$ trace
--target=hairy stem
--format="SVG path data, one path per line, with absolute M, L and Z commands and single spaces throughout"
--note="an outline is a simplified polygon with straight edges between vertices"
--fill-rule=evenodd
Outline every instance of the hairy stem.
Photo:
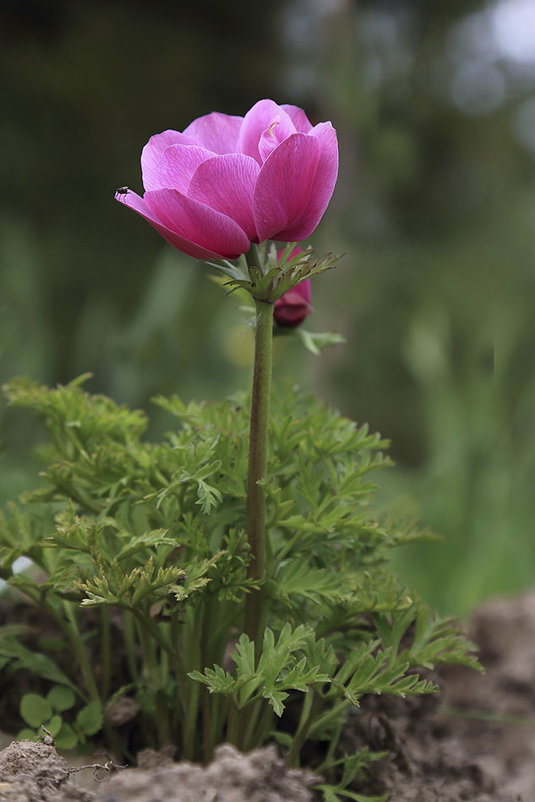
M 255 351 L 251 406 L 249 452 L 247 484 L 247 532 L 252 558 L 248 571 L 249 578 L 262 583 L 264 579 L 266 555 L 265 516 L 265 493 L 263 484 L 266 474 L 270 393 L 271 386 L 273 325 L 273 304 L 255 300 L 256 312 Z M 246 600 L 245 619 L 245 631 L 253 642 L 258 643 L 261 634 L 262 588 L 249 592 Z

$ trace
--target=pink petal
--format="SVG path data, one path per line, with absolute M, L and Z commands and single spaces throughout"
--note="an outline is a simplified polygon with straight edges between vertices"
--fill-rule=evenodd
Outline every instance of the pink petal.
M 263 163 L 271 153 L 282 141 L 295 132 L 295 128 L 292 122 L 287 116 L 277 115 L 266 130 L 263 131 L 258 146 L 258 152 Z
M 303 215 L 310 201 L 310 194 L 316 171 L 320 150 L 319 138 L 297 133 L 289 137 L 273 151 L 261 168 L 255 190 L 253 209 L 259 241 L 272 238 L 280 240 L 280 233 L 290 229 L 294 222 Z M 304 236 L 295 237 L 296 240 L 306 238 L 312 231 L 308 231 Z
M 253 195 L 259 171 L 259 167 L 255 160 L 248 156 L 241 154 L 228 154 L 214 157 L 202 162 L 195 172 L 188 189 L 188 196 L 231 218 L 244 230 L 250 240 L 255 240 L 257 235 L 253 215 Z
M 191 138 L 194 142 L 208 149 L 217 154 L 232 153 L 238 151 L 237 143 L 243 118 L 238 116 L 233 116 L 217 112 L 213 112 L 195 120 L 184 130 L 184 134 Z
M 312 310 L 311 303 L 311 284 L 310 279 L 306 279 L 290 290 L 275 302 L 274 309 L 274 317 L 279 326 L 288 327 L 296 327 L 301 324 Z
M 260 165 L 263 161 L 259 153 L 258 146 L 262 135 L 278 117 L 280 121 L 280 124 L 284 125 L 284 129 L 293 132 L 295 128 L 290 118 L 282 108 L 277 105 L 274 101 L 265 99 L 257 102 L 247 113 L 242 122 L 238 144 L 239 151 L 254 158 Z
M 311 131 L 308 137 L 317 139 L 320 145 L 319 157 L 308 201 L 301 214 L 285 230 L 280 232 L 277 238 L 283 241 L 302 240 L 307 238 L 314 231 L 322 217 L 332 196 L 337 179 L 338 169 L 338 148 L 336 132 L 329 121 L 316 125 Z
M 311 279 L 305 279 L 294 288 L 293 291 L 300 295 L 303 300 L 309 305 L 311 301 Z
M 190 138 L 179 132 L 172 130 L 167 130 L 159 134 L 152 136 L 144 147 L 142 153 L 141 157 L 142 177 L 145 190 L 158 189 L 161 185 L 159 182 L 159 166 L 162 155 L 166 148 L 177 143 L 184 144 L 195 144 Z
M 211 151 L 196 145 L 175 144 L 170 146 L 161 154 L 157 169 L 155 167 L 151 190 L 167 188 L 176 189 L 184 194 L 188 194 L 188 188 L 192 177 L 201 163 L 215 156 Z
M 145 203 L 143 199 L 134 192 L 130 191 L 126 194 L 116 194 L 115 199 L 124 205 L 134 210 L 147 220 L 168 242 L 180 251 L 196 259 L 220 258 L 219 254 L 201 247 L 177 234 L 169 229 L 156 219 Z
M 161 189 L 144 193 L 144 200 L 153 218 L 167 229 L 183 240 L 194 244 L 196 248 L 212 253 L 224 258 L 234 259 L 249 249 L 251 242 L 241 227 L 229 217 L 172 189 Z M 180 247 L 186 253 L 191 253 Z
M 296 106 L 288 104 L 284 104 L 280 106 L 288 115 L 291 119 L 297 132 L 307 133 L 312 129 L 312 125 L 304 111 L 300 108 Z

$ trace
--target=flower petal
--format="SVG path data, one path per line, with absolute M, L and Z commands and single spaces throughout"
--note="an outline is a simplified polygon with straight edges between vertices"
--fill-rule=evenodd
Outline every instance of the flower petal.
M 214 157 L 213 152 L 196 145 L 175 144 L 166 148 L 161 155 L 158 165 L 158 175 L 154 177 L 151 190 L 167 188 L 175 189 L 184 194 L 188 194 L 188 189 L 191 179 L 201 163 Z
M 228 259 L 234 259 L 249 249 L 251 242 L 241 227 L 229 217 L 172 189 L 161 189 L 144 193 L 144 201 L 154 219 L 180 238 L 194 244 L 197 248 Z M 183 252 L 192 255 L 188 250 Z
M 166 148 L 177 143 L 184 144 L 195 144 L 190 138 L 179 132 L 170 129 L 158 134 L 152 136 L 144 147 L 141 156 L 142 177 L 145 190 L 151 190 L 161 187 L 159 176 L 159 168 L 161 157 Z
M 253 209 L 259 241 L 272 238 L 279 239 L 279 235 L 290 229 L 296 220 L 302 216 L 310 201 L 310 195 L 320 151 L 319 138 L 297 133 L 289 137 L 273 151 L 261 168 L 255 190 Z M 294 239 L 305 239 L 312 231 L 308 231 L 302 237 L 297 235 Z
M 253 195 L 259 171 L 258 163 L 250 157 L 242 154 L 228 154 L 214 157 L 202 162 L 192 177 L 187 194 L 191 198 L 204 204 L 234 220 L 245 232 L 250 240 L 255 240 L 257 236 L 253 214 Z
M 289 133 L 295 131 L 295 127 L 287 113 L 273 101 L 265 99 L 257 102 L 247 113 L 243 119 L 238 144 L 239 151 L 254 158 L 260 165 L 263 161 L 259 152 L 259 143 L 263 133 L 268 129 L 278 117 L 279 124 Z
M 264 162 L 271 153 L 282 141 L 295 132 L 295 127 L 287 115 L 277 115 L 266 130 L 263 131 L 258 144 L 258 150 L 262 163 Z
M 300 108 L 296 106 L 288 104 L 282 104 L 281 107 L 288 115 L 291 119 L 297 132 L 307 133 L 312 129 L 312 125 L 304 111 Z
M 338 172 L 338 148 L 336 132 L 329 121 L 317 125 L 310 131 L 309 138 L 314 138 L 320 143 L 320 152 L 308 202 L 299 217 L 283 231 L 278 234 L 281 241 L 304 240 L 314 231 L 322 217 L 333 194 Z
M 115 199 L 124 205 L 134 210 L 147 220 L 151 226 L 157 230 L 168 242 L 180 251 L 196 259 L 220 258 L 219 254 L 199 246 L 192 242 L 180 236 L 162 224 L 153 214 L 149 209 L 142 198 L 134 192 L 130 191 L 128 193 L 116 194 Z
M 193 141 L 217 154 L 238 152 L 238 139 L 243 117 L 229 115 L 217 112 L 195 119 L 184 131 L 184 135 L 190 137 Z

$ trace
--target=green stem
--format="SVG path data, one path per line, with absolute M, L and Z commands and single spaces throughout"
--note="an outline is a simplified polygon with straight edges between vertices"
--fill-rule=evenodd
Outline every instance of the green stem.
M 202 620 L 200 650 L 200 669 L 201 671 L 209 664 L 210 640 L 210 635 L 212 628 L 217 632 L 216 613 L 213 603 L 214 599 L 209 591 L 206 596 L 206 600 L 202 614 Z M 210 763 L 213 757 L 213 744 L 211 739 L 212 733 L 212 712 L 209 697 L 209 692 L 207 687 L 203 685 L 201 691 L 203 718 L 204 756 L 204 763 Z
M 163 686 L 161 674 L 161 666 L 158 656 L 156 641 L 151 637 L 151 633 L 145 628 L 143 619 L 140 615 L 137 620 L 138 626 L 138 635 L 143 655 L 145 681 L 148 681 L 152 686 L 152 692 L 155 696 L 156 710 L 156 728 L 158 740 L 158 745 L 161 747 L 170 742 L 169 711 L 163 699 Z
M 134 683 L 138 681 L 139 677 L 139 670 L 136 655 L 136 643 L 134 631 L 134 620 L 132 615 L 128 610 L 123 610 L 123 636 L 125 645 L 127 662 L 129 672 L 131 680 Z
M 64 615 L 51 603 L 36 590 L 28 588 L 24 592 L 36 606 L 45 611 L 67 636 L 81 668 L 85 686 L 91 701 L 98 699 L 98 691 L 87 655 L 83 641 L 80 635 L 72 608 L 67 600 L 63 600 Z M 83 698 L 87 699 L 79 683 L 74 683 L 73 690 L 78 685 L 77 691 Z
M 248 749 L 252 749 L 261 746 L 267 742 L 274 728 L 274 714 L 270 705 L 266 703 L 263 708 L 263 711 L 256 730 L 254 734 L 254 739 L 248 743 Z
M 240 740 L 240 732 L 244 725 L 243 717 L 234 700 L 231 700 L 231 704 L 228 716 L 228 721 L 226 735 L 227 742 L 237 747 Z
M 70 637 L 73 650 L 79 663 L 83 678 L 90 700 L 94 701 L 100 698 L 95 679 L 85 645 L 79 631 L 74 613 L 72 603 L 65 601 L 63 604 L 68 623 L 67 628 Z
M 252 558 L 248 571 L 249 578 L 262 583 L 265 577 L 266 549 L 265 526 L 265 493 L 263 485 L 266 475 L 270 394 L 271 388 L 273 325 L 273 304 L 255 299 L 256 313 L 255 350 L 250 423 L 249 455 L 247 485 L 247 532 Z M 245 619 L 245 631 L 251 640 L 258 644 L 261 634 L 262 588 L 250 592 L 246 598 Z
M 299 724 L 287 756 L 288 765 L 296 768 L 299 764 L 299 755 L 302 747 L 307 738 L 310 727 L 317 715 L 322 705 L 322 698 L 310 688 L 304 696 L 303 705 Z
M 104 701 L 109 696 L 111 677 L 111 631 L 109 611 L 108 607 L 104 605 L 100 608 L 101 628 L 101 660 L 102 664 L 101 695 Z
M 168 639 L 171 651 L 169 654 L 171 667 L 174 674 L 175 686 L 175 702 L 172 711 L 172 723 L 174 731 L 183 730 L 187 714 L 186 687 L 188 680 L 184 673 L 184 667 L 177 658 L 182 647 L 180 635 L 181 627 L 181 623 L 179 620 L 179 613 L 175 610 L 170 617 L 169 624 L 169 635 Z
M 191 761 L 195 760 L 198 747 L 198 734 L 199 710 L 201 690 L 200 683 L 187 678 L 188 690 L 187 715 L 185 721 L 183 734 L 184 750 L 184 758 Z M 200 654 L 201 650 L 199 639 L 199 630 L 202 625 L 200 618 L 202 614 L 198 608 L 189 607 L 186 612 L 184 620 L 184 656 L 186 672 L 197 670 L 202 670 Z
M 211 700 L 211 706 L 212 710 L 211 721 L 212 725 L 211 730 L 211 737 L 212 749 L 216 744 L 223 743 L 224 737 L 225 727 L 230 715 L 230 711 L 232 703 L 229 699 L 222 696 L 214 694 Z
M 250 706 L 251 709 L 249 715 L 246 728 L 242 735 L 242 741 L 238 747 L 243 751 L 249 751 L 254 748 L 262 745 L 268 739 L 263 736 L 266 734 L 266 719 L 267 721 L 267 733 L 271 728 L 271 723 L 273 712 L 271 708 L 264 699 L 259 699 Z
M 191 687 L 188 700 L 187 716 L 185 721 L 183 739 L 184 759 L 193 761 L 195 757 L 198 715 L 200 694 L 201 692 L 200 683 L 191 681 Z

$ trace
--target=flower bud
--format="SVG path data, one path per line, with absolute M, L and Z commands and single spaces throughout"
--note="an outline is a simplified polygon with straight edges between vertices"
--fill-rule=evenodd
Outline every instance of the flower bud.
M 294 328 L 300 325 L 312 310 L 310 302 L 311 298 L 311 284 L 310 279 L 306 279 L 290 290 L 275 302 L 274 309 L 274 318 L 278 326 L 290 328 Z

